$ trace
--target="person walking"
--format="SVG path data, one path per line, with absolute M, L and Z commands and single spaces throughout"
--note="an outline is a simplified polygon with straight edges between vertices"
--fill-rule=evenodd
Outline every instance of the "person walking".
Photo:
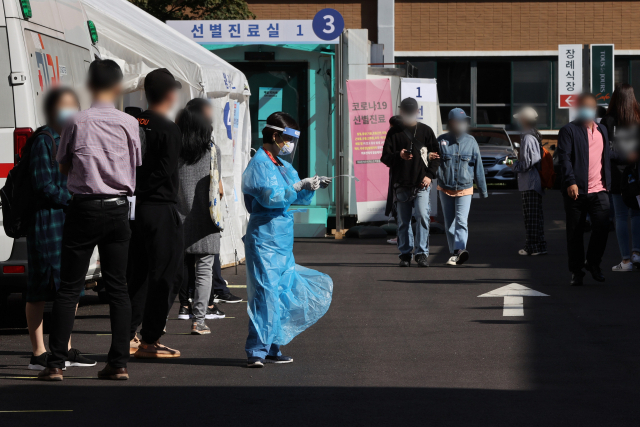
M 300 132 L 294 119 L 286 113 L 276 112 L 269 116 L 263 129 L 263 145 L 250 161 L 242 176 L 242 191 L 250 217 L 244 241 L 246 258 L 249 330 L 245 346 L 249 368 L 262 368 L 265 363 L 285 364 L 293 362 L 293 358 L 281 355 L 280 348 L 320 319 L 327 311 L 331 302 L 333 287 L 332 279 L 327 275 L 295 264 L 293 253 L 293 214 L 287 211 L 292 204 L 308 205 L 318 188 L 326 188 L 332 181 L 328 178 L 311 177 L 301 180 L 292 165 L 279 157 L 286 155 L 293 160 Z
M 441 161 L 437 176 L 439 193 L 445 222 L 445 231 L 451 256 L 445 264 L 450 265 L 460 265 L 468 260 L 469 254 L 467 250 L 468 230 L 468 217 L 474 189 L 474 177 L 481 198 L 488 197 L 482 160 L 477 142 L 474 137 L 467 133 L 469 117 L 462 108 L 453 108 L 448 115 L 448 132 L 442 135 L 438 139 Z
M 179 171 L 180 183 L 178 195 L 178 212 L 183 223 L 185 254 L 182 290 L 188 286 L 190 269 L 194 278 L 194 289 L 192 310 L 193 318 L 191 333 L 196 335 L 209 334 L 211 329 L 204 323 L 207 316 L 208 303 L 211 293 L 213 268 L 215 257 L 220 253 L 220 227 L 211 219 L 210 204 L 217 206 L 220 202 L 221 152 L 212 138 L 212 106 L 206 99 L 197 98 L 191 100 L 180 113 L 176 122 L 182 132 L 182 146 L 180 156 Z M 210 201 L 210 193 L 215 198 Z
M 60 286 L 55 298 L 52 311 L 53 325 L 49 340 L 51 355 L 47 361 L 47 368 L 38 375 L 40 380 L 62 381 L 65 361 L 69 359 L 68 344 L 73 326 L 76 308 L 94 249 L 99 248 L 102 275 L 109 300 L 112 338 L 105 368 L 98 373 L 100 379 L 128 380 L 127 363 L 129 358 L 128 343 L 128 328 L 131 318 L 131 309 L 126 280 L 127 255 L 131 233 L 129 226 L 127 196 L 132 196 L 135 188 L 136 168 L 142 163 L 138 124 L 133 117 L 117 110 L 114 104 L 121 95 L 123 74 L 118 64 L 111 60 L 94 60 L 88 69 L 88 85 L 93 101 L 91 108 L 76 114 L 67 121 L 63 129 L 56 157 L 62 173 L 68 175 L 67 187 L 72 196 L 67 212 L 62 235 Z
M 547 246 L 544 234 L 544 219 L 542 203 L 544 192 L 539 171 L 541 167 L 542 154 L 541 139 L 535 127 L 538 115 L 532 107 L 525 107 L 513 116 L 521 130 L 520 145 L 518 160 L 514 163 L 507 159 L 508 164 L 517 174 L 518 188 L 521 193 L 526 234 L 524 249 L 519 250 L 519 255 L 530 255 L 535 256 L 547 254 Z
M 27 369 L 36 370 L 46 370 L 49 355 L 45 347 L 43 335 L 43 315 L 46 301 L 52 301 L 60 284 L 60 269 L 63 227 L 65 219 L 64 209 L 72 198 L 67 188 L 67 177 L 60 172 L 56 158 L 56 150 L 60 143 L 60 134 L 66 121 L 80 110 L 80 104 L 77 96 L 71 88 L 57 87 L 47 92 L 43 104 L 44 116 L 47 124 L 35 131 L 33 141 L 29 147 L 23 148 L 22 156 L 29 156 L 29 174 L 37 208 L 29 220 L 27 232 L 27 248 L 28 270 L 26 300 L 26 317 L 32 348 L 32 355 Z M 68 345 L 68 358 L 64 366 L 95 366 L 96 362 L 85 357 L 76 349 L 72 348 L 70 339 Z
M 635 96 L 633 87 L 627 83 L 617 86 L 613 94 L 606 114 L 600 122 L 607 130 L 613 152 L 621 152 L 623 156 L 628 156 L 637 151 L 639 147 L 640 131 L 640 109 Z M 615 222 L 616 235 L 622 259 L 620 263 L 612 267 L 612 271 L 619 272 L 633 271 L 633 266 L 640 267 L 640 210 L 630 208 L 625 204 L 622 194 L 622 182 L 624 175 L 625 165 L 611 164 L 611 185 L 610 192 Z
M 418 122 L 418 102 L 412 98 L 405 98 L 400 105 L 400 122 L 394 119 L 390 120 L 391 127 L 387 133 L 380 161 L 390 168 L 390 185 L 396 205 L 398 225 L 397 244 L 400 251 L 400 267 L 410 267 L 412 256 L 419 267 L 428 267 L 430 218 L 430 204 L 431 182 L 435 179 L 441 160 L 435 156 L 432 160 L 428 160 L 429 153 L 440 153 L 433 130 L 429 126 Z M 416 218 L 416 231 L 415 240 L 411 222 L 412 216 Z
M 610 149 L 607 127 L 596 122 L 597 101 L 592 93 L 583 93 L 578 97 L 577 108 L 578 118 L 562 127 L 559 133 L 557 150 L 561 168 L 563 197 L 566 216 L 566 233 L 569 270 L 572 274 L 570 285 L 576 286 L 582 285 L 584 276 L 583 268 L 590 272 L 593 279 L 599 282 L 605 281 L 600 265 L 606 247 L 609 230 L 609 214 L 610 206 L 608 192 L 611 188 L 611 161 L 622 162 L 627 160 L 620 154 Z M 587 213 L 591 220 L 591 234 L 585 258 L 584 241 L 584 227 Z
M 145 134 L 146 147 L 143 161 L 137 172 L 136 189 L 136 206 L 130 259 L 134 264 L 129 270 L 129 291 L 132 307 L 132 317 L 130 325 L 130 350 L 136 358 L 172 358 L 180 356 L 180 352 L 161 344 L 159 340 L 165 328 L 169 309 L 181 286 L 184 254 L 183 243 L 183 227 L 177 208 L 179 185 L 178 167 L 182 145 L 182 134 L 179 127 L 167 117 L 173 111 L 178 99 L 178 91 L 182 86 L 168 70 L 163 68 L 152 71 L 145 77 L 144 88 L 149 109 L 139 115 L 138 121 Z M 141 341 L 137 341 L 136 332 L 142 322 Z

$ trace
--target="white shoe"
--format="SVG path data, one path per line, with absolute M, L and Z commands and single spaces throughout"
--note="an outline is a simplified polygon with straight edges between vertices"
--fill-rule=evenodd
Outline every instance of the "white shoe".
M 446 265 L 457 265 L 458 256 L 456 255 L 454 255 L 450 257 L 446 263 Z
M 622 262 L 617 265 L 613 267 L 612 266 L 612 271 L 617 272 L 624 272 L 633 271 L 633 265 L 631 262 L 625 263 Z
M 631 259 L 632 264 L 637 268 L 639 268 L 640 270 L 640 255 L 633 253 Z
M 387 240 L 387 242 L 388 244 L 397 245 L 397 238 L 395 238 Z
M 530 255 L 526 250 L 522 249 L 521 248 L 518 252 L 518 254 L 522 256 L 526 256 Z

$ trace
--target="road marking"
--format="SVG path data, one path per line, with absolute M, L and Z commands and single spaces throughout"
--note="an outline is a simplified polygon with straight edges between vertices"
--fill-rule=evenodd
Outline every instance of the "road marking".
M 503 316 L 511 317 L 524 316 L 523 297 L 528 296 L 548 296 L 548 295 L 534 290 L 522 285 L 515 283 L 513 283 L 478 296 L 479 297 L 503 297 Z

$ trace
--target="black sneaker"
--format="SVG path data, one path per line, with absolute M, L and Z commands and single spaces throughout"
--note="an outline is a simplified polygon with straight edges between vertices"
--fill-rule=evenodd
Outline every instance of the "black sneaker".
M 469 259 L 469 255 L 468 251 L 464 250 L 460 250 L 457 255 L 456 264 L 456 265 L 460 265 L 467 261 Z
M 179 311 L 178 318 L 178 319 L 183 320 L 188 320 L 193 317 L 192 313 L 191 308 L 190 306 L 181 306 Z
M 243 301 L 243 299 L 234 295 L 230 293 L 225 294 L 221 294 L 215 293 L 213 302 L 216 303 L 238 303 Z
M 402 255 L 400 256 L 400 260 L 399 267 L 410 267 L 411 263 L 411 254 L 407 254 L 409 255 Z
M 265 361 L 266 363 L 283 364 L 291 363 L 293 362 L 293 358 L 286 356 L 280 355 L 282 356 L 268 356 L 270 355 L 266 356 Z
M 207 307 L 206 313 L 205 315 L 205 319 L 221 319 L 225 317 L 225 313 L 223 312 L 214 304 L 213 307 Z
M 34 356 L 32 353 L 28 367 L 29 370 L 33 370 L 40 371 L 44 370 L 47 366 L 47 360 L 49 356 L 49 353 L 45 352 L 38 356 Z
M 75 348 L 71 348 L 68 353 L 68 359 L 65 363 L 65 367 L 89 367 L 94 366 L 98 363 L 96 361 L 89 359 L 85 357 Z
M 424 254 L 417 254 L 419 255 L 415 255 L 414 259 L 420 268 L 421 267 L 429 267 L 429 265 L 427 261 L 427 256 Z

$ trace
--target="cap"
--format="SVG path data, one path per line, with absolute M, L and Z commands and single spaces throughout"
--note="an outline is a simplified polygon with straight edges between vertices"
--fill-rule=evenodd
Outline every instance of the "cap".
M 161 69 L 156 69 L 147 74 L 145 78 L 144 85 L 144 90 L 147 92 L 151 91 L 152 92 L 161 90 L 172 89 L 181 89 L 182 87 L 181 83 L 177 81 L 170 71 L 165 68 L 159 68 Z
M 449 112 L 448 116 L 448 120 L 461 120 L 470 118 L 462 108 L 454 108 Z
M 411 114 L 417 112 L 418 110 L 418 105 L 417 101 L 413 98 L 408 97 L 402 100 L 400 104 L 400 110 L 403 112 Z
M 530 121 L 534 121 L 537 119 L 538 115 L 534 108 L 533 108 L 529 106 L 526 106 L 521 109 L 515 114 L 512 116 L 516 119 L 524 119 Z

